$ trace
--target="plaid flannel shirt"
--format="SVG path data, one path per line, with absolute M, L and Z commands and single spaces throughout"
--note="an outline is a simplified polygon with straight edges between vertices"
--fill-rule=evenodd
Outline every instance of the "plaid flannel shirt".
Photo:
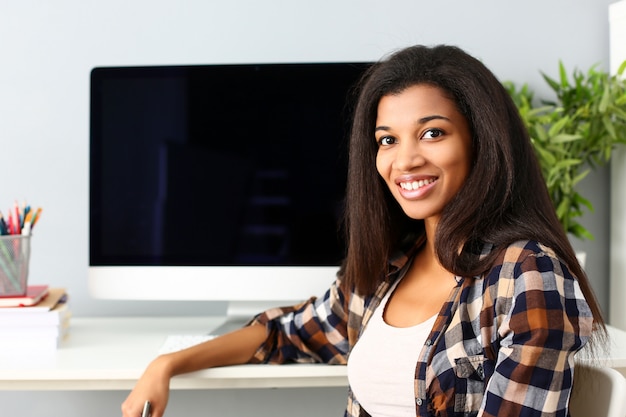
M 457 285 L 443 306 L 416 363 L 415 392 L 416 416 L 566 416 L 573 377 L 573 355 L 588 341 L 592 328 L 592 315 L 576 280 L 551 249 L 535 242 L 521 241 L 507 247 L 486 275 L 470 278 L 456 277 Z M 250 362 L 257 363 L 320 362 L 331 364 L 346 364 L 351 350 L 380 301 L 394 281 L 400 277 L 409 264 L 410 255 L 403 255 L 391 263 L 396 268 L 380 285 L 373 296 L 365 297 L 342 291 L 339 278 L 321 299 L 313 298 L 298 306 L 268 310 L 254 320 L 268 327 L 268 337 Z M 345 417 L 368 416 L 350 391 Z

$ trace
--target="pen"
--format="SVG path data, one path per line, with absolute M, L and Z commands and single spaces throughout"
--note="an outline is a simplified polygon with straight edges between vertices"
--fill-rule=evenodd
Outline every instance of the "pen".
M 35 224 L 39 219 L 40 218 L 42 209 L 41 208 L 37 208 L 32 217 L 31 222 L 31 230 L 35 225 Z
M 30 232 L 32 225 L 32 212 L 28 212 L 28 213 L 25 217 L 22 228 L 22 235 L 27 236 L 31 233 Z
M 24 227 L 24 225 L 29 217 L 28 216 L 30 212 L 32 217 L 31 209 L 30 205 L 28 205 L 24 202 L 23 218 L 22 227 Z
M 8 233 L 9 235 L 14 234 L 13 229 L 13 222 L 12 213 L 10 209 L 7 218 L 7 225 Z
M 141 417 L 150 417 L 151 413 L 151 405 L 150 401 L 146 401 L 144 405 Z
M 20 234 L 21 232 L 21 219 L 22 217 L 20 213 L 19 205 L 16 200 L 14 208 L 15 213 L 14 222 L 14 234 Z
M 0 234 L 2 235 L 6 235 L 8 234 L 8 230 L 7 225 L 2 214 L 2 212 L 0 212 Z

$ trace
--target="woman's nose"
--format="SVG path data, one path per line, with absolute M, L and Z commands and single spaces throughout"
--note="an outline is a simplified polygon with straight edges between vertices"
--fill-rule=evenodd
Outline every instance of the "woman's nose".
M 425 163 L 425 159 L 420 150 L 419 144 L 412 140 L 405 140 L 400 142 L 396 149 L 396 153 L 394 161 L 394 165 L 397 170 L 404 172 L 410 171 L 414 168 L 422 165 Z

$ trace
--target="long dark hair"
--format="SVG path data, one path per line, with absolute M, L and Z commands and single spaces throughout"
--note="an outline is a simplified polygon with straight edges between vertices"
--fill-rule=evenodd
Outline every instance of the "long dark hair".
M 399 51 L 369 68 L 361 83 L 351 131 L 345 225 L 348 244 L 347 256 L 342 269 L 345 284 L 364 294 L 371 294 L 388 271 L 388 259 L 407 241 L 415 242 L 425 235 L 423 221 L 410 219 L 404 214 L 375 169 L 377 147 L 374 134 L 378 103 L 383 96 L 398 93 L 415 84 L 426 84 L 440 88 L 449 95 L 469 124 L 472 137 L 473 154 L 472 169 L 462 188 L 446 206 L 439 222 L 435 239 L 436 253 L 440 262 L 446 269 L 459 276 L 476 276 L 488 271 L 501 250 L 515 241 L 526 239 L 538 241 L 553 249 L 577 278 L 583 293 L 590 306 L 597 324 L 604 324 L 599 306 L 584 272 L 577 261 L 574 251 L 556 215 L 526 129 L 513 102 L 504 87 L 486 66 L 457 47 L 441 45 L 436 47 L 414 46 Z M 482 259 L 475 255 L 484 242 L 494 244 L 496 249 Z

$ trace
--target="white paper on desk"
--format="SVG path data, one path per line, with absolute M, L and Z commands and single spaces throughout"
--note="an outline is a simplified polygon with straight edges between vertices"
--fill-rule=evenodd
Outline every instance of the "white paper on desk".
M 157 353 L 162 354 L 175 352 L 204 342 L 212 339 L 216 336 L 209 334 L 184 334 L 180 335 L 169 335 L 164 342 Z

